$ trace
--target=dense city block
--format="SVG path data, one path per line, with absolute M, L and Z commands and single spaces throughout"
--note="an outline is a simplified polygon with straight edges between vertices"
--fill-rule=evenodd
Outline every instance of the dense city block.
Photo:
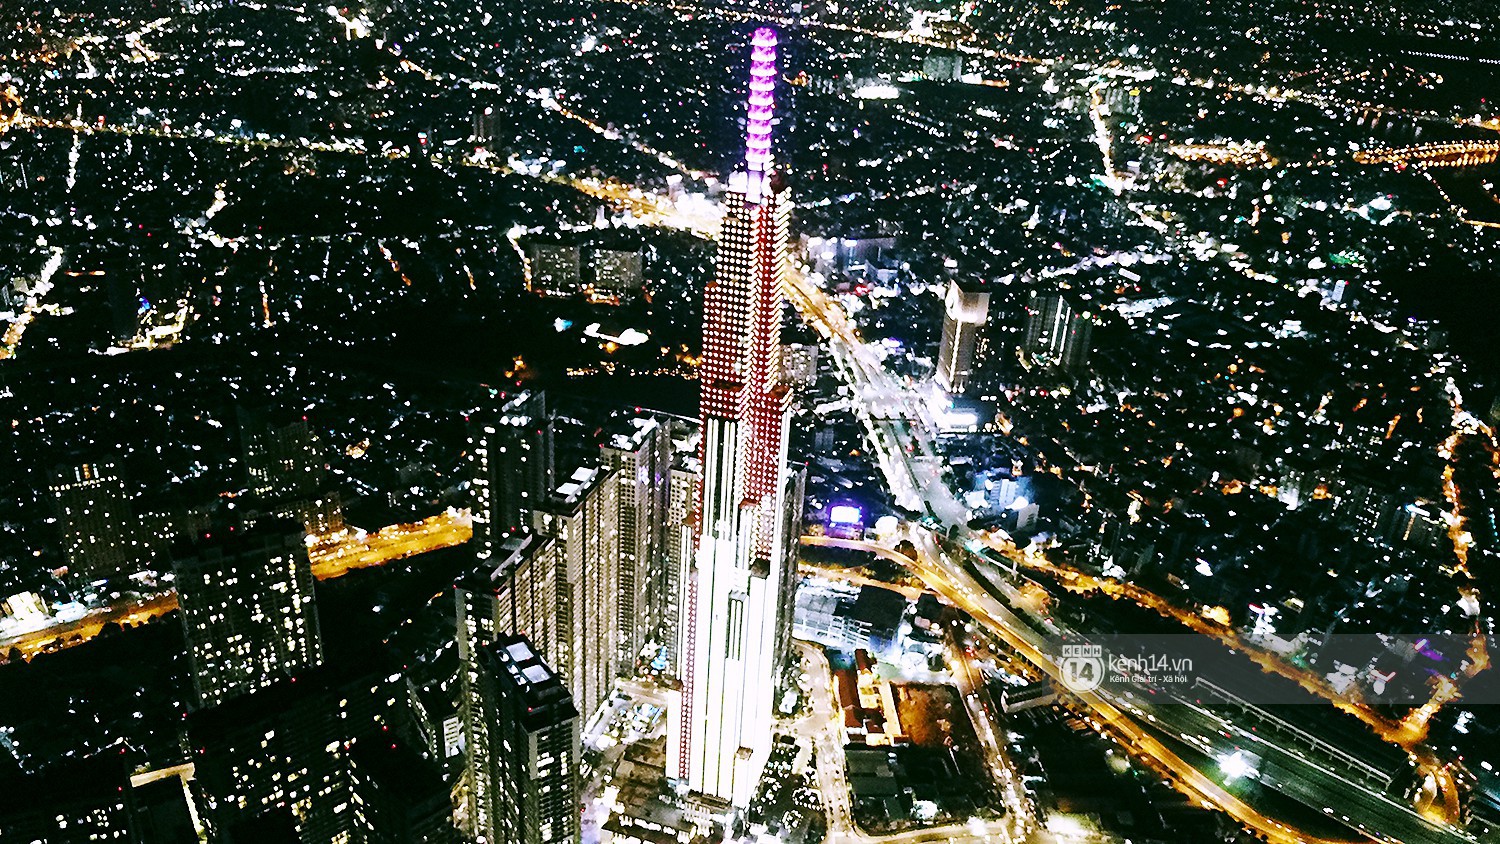
M 1500 11 L 1479 0 L 1192 2 L 1188 0 L 470 0 L 371 0 L 327 7 L 261 0 L 7 0 L 0 21 L 0 842 L 163 844 L 922 844 L 1251 843 L 1483 844 L 1500 840 L 1500 701 L 1493 602 L 1500 589 L 1500 46 Z

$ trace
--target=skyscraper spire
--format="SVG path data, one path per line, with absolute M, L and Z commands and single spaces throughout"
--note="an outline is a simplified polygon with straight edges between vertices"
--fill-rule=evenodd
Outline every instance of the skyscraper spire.
M 772 121 L 774 114 L 774 91 L 777 72 L 777 34 L 767 26 L 756 30 L 752 39 L 750 77 L 747 115 L 746 166 L 749 173 L 768 173 L 772 159 L 771 152 Z

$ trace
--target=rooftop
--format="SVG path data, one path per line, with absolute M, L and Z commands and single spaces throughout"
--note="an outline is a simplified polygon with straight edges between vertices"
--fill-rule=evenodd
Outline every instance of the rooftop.
M 493 664 L 491 670 L 496 672 L 504 685 L 510 688 L 525 708 L 521 724 L 529 731 L 535 731 L 576 719 L 579 714 L 561 677 L 545 663 L 526 636 L 515 635 L 500 638 L 484 650 L 482 659 Z
M 610 433 L 606 447 L 624 451 L 634 451 L 646 442 L 648 437 L 655 431 L 659 429 L 660 425 L 656 419 L 646 416 L 631 416 L 622 424 L 627 430 Z
M 606 481 L 613 473 L 600 467 L 582 467 L 575 471 L 568 480 L 559 485 L 548 498 L 542 509 L 560 515 L 570 515 L 588 496 L 595 489 Z
M 470 591 L 491 591 L 496 588 L 495 584 L 506 579 L 520 566 L 546 549 L 553 540 L 549 537 L 528 531 L 517 531 L 506 536 L 501 542 L 497 553 L 493 559 L 461 576 L 456 585 Z
M 179 567 L 194 565 L 215 564 L 224 559 L 267 548 L 304 548 L 306 532 L 302 526 L 288 519 L 266 519 L 249 528 L 233 524 L 214 527 L 175 543 L 172 549 L 172 561 Z

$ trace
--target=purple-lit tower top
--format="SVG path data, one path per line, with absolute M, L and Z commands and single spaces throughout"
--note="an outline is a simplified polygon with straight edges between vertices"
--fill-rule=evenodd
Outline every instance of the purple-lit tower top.
M 775 81 L 777 73 L 777 34 L 773 28 L 761 27 L 753 33 L 747 119 L 746 160 L 747 169 L 752 173 L 768 173 L 771 166 L 771 143 Z

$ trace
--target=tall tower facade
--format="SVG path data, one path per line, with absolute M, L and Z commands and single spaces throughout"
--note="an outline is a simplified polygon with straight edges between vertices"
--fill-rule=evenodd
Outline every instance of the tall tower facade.
M 692 792 L 741 806 L 748 804 L 770 746 L 779 635 L 782 623 L 787 542 L 785 511 L 801 503 L 788 501 L 787 442 L 791 394 L 782 376 L 780 327 L 785 301 L 790 196 L 772 165 L 771 139 L 777 57 L 775 31 L 764 27 L 753 34 L 745 168 L 730 177 L 719 244 L 716 276 L 705 288 L 701 384 L 702 472 L 696 509 L 697 547 L 683 582 L 682 681 L 669 757 L 669 773 L 683 780 Z
M 964 291 L 956 281 L 950 281 L 945 297 L 945 311 L 939 356 L 936 369 L 936 379 L 940 386 L 952 393 L 962 393 L 967 389 L 972 375 L 981 332 L 987 320 L 989 293 Z
M 200 706 L 211 707 L 322 663 L 323 653 L 308 553 L 300 524 L 272 519 L 247 530 L 223 530 L 180 545 L 171 556 L 194 687 Z
M 535 530 L 553 538 L 569 586 L 566 612 L 567 628 L 563 633 L 568 644 L 562 655 L 549 657 L 554 668 L 566 678 L 573 700 L 586 724 L 612 692 L 616 678 L 621 672 L 618 658 L 620 558 L 618 528 L 618 485 L 614 471 L 594 467 L 581 468 L 549 495 L 533 513 Z
M 247 488 L 251 495 L 247 510 L 279 518 L 289 518 L 301 522 L 308 534 L 325 535 L 340 530 L 344 527 L 342 501 L 337 491 L 328 489 L 327 472 L 320 440 L 305 418 L 297 414 L 284 414 L 269 405 L 248 401 L 237 406 Z
M 315 496 L 323 486 L 326 472 L 317 435 L 312 430 L 305 417 L 277 420 L 269 407 L 243 405 L 238 409 L 247 480 L 250 491 L 266 499 L 278 501 Z
M 671 474 L 667 526 L 668 582 L 665 587 L 672 597 L 663 616 L 663 631 L 672 631 L 672 635 L 664 635 L 668 649 L 668 669 L 673 677 L 682 677 L 685 671 L 682 661 L 682 648 L 685 639 L 683 623 L 687 610 L 683 585 L 689 581 L 697 530 L 694 513 L 701 476 L 701 466 L 695 444 L 691 453 L 675 453 Z
M 1026 307 L 1027 315 L 1023 350 L 1028 360 L 1036 365 L 1053 366 L 1065 371 L 1074 371 L 1086 364 L 1090 348 L 1093 325 L 1093 314 L 1078 308 L 1060 293 L 1043 294 L 1033 291 Z
M 151 556 L 132 511 L 123 480 L 113 463 L 85 464 L 60 471 L 50 488 L 57 513 L 70 576 L 81 579 L 127 576 L 151 566 Z
M 579 841 L 579 801 L 580 717 L 565 683 L 547 664 L 525 636 L 505 636 L 480 651 L 470 718 L 470 773 L 474 793 L 483 803 L 476 831 L 478 840 L 490 844 L 564 844 Z
M 491 558 L 509 533 L 530 525 L 531 514 L 552 486 L 552 430 L 543 393 L 527 391 L 509 398 L 496 410 L 482 411 L 470 419 L 469 445 L 471 504 L 474 536 L 473 543 L 480 561 Z
M 625 430 L 611 434 L 601 448 L 601 461 L 606 469 L 614 470 L 618 489 L 618 529 L 619 563 L 617 611 L 619 619 L 619 667 L 629 674 L 649 642 L 658 641 L 664 614 L 663 583 L 667 578 L 667 517 L 672 453 L 667 428 L 659 419 L 643 416 L 630 417 Z
M 482 647 L 512 632 L 524 633 L 542 658 L 554 667 L 565 664 L 571 651 L 571 588 L 563 555 L 554 539 L 527 531 L 510 535 L 494 557 L 459 579 L 455 585 L 458 640 L 458 652 L 462 666 L 472 671 Z
M 550 667 L 568 664 L 571 651 L 571 589 L 558 543 L 551 538 L 524 531 L 508 535 L 493 557 L 456 582 L 455 604 L 460 685 L 459 707 L 467 756 L 468 788 L 465 793 L 468 822 L 476 839 L 493 843 L 507 841 L 505 812 L 495 804 L 502 796 L 495 781 L 504 760 L 497 761 L 491 747 L 494 712 L 485 678 L 492 675 L 483 664 L 483 653 L 496 643 L 514 634 L 525 636 L 529 647 Z

